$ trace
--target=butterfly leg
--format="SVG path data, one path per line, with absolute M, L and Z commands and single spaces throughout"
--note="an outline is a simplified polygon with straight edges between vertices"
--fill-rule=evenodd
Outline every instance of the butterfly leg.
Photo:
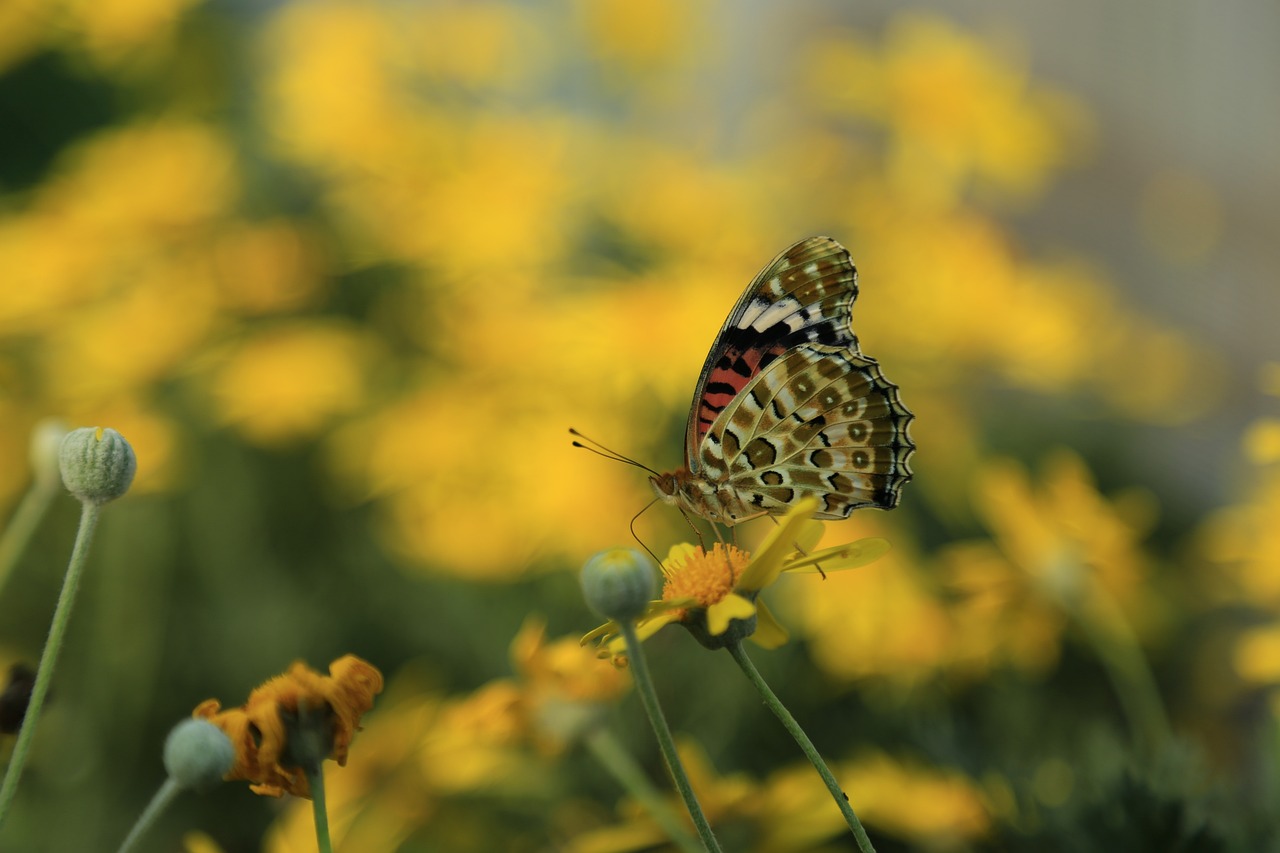
M 706 551 L 704 538 L 701 530 L 699 529 L 685 510 L 681 507 L 680 511 L 683 518 L 693 531 L 699 542 L 699 546 L 703 549 L 704 553 Z
M 824 581 L 828 578 L 821 567 L 820 563 L 815 563 L 814 566 L 821 576 Z M 809 554 L 797 543 L 792 543 L 795 550 L 802 555 L 806 556 Z M 776 517 L 771 515 L 769 517 L 775 525 L 780 525 L 780 523 Z

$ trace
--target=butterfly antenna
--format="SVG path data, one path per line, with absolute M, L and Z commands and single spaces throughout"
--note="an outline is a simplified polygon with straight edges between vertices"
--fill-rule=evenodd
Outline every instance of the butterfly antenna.
M 586 436 L 573 428 L 569 428 L 569 433 L 577 439 L 572 442 L 572 446 L 588 450 L 602 457 L 640 468 L 655 476 L 661 476 L 658 472 L 646 465 L 609 448 Z
M 631 533 L 636 542 L 641 545 L 644 549 L 654 560 L 661 567 L 661 560 L 638 535 L 635 529 L 635 524 L 639 517 L 658 501 L 656 497 L 648 503 L 638 512 L 633 517 L 630 522 L 629 527 Z

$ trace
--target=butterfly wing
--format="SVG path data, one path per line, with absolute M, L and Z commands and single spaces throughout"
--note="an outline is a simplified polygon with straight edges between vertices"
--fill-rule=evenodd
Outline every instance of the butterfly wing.
M 746 386 L 782 354 L 802 344 L 823 345 L 858 355 L 858 342 L 851 329 L 851 309 L 858 292 L 856 270 L 846 249 L 830 237 L 813 237 L 800 241 L 783 251 L 755 277 L 734 306 L 711 347 L 700 374 L 686 428 L 686 467 L 696 473 L 701 463 L 698 448 L 716 420 Z
M 758 373 L 715 421 L 700 449 L 705 478 L 725 484 L 746 507 L 777 514 L 810 494 L 821 500 L 817 518 L 842 519 L 859 507 L 890 508 L 897 505 L 902 487 L 912 476 L 908 460 L 915 448 L 907 429 L 913 416 L 900 401 L 898 387 L 885 379 L 877 362 L 849 349 L 818 344 L 803 344 L 783 354 Z

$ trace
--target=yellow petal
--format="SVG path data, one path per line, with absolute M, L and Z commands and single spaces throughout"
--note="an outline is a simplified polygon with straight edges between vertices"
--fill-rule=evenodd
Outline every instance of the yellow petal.
M 642 642 L 657 633 L 662 627 L 678 619 L 677 615 L 673 609 L 650 618 L 638 625 L 636 629 L 637 641 Z M 607 644 L 610 651 L 615 655 L 625 653 L 627 649 L 625 639 L 619 635 Z
M 756 606 L 746 598 L 735 594 L 730 594 L 708 608 L 706 613 L 708 632 L 715 637 L 725 632 L 731 619 L 748 619 L 756 613 Z
M 675 571 L 677 567 L 683 565 L 696 550 L 695 546 L 688 543 L 677 543 L 670 548 L 666 559 L 662 561 L 661 568 L 664 574 L 668 575 Z
M 825 531 L 825 525 L 821 522 L 814 519 L 807 519 L 793 538 L 793 543 L 796 548 L 805 552 L 813 552 Z
M 736 585 L 736 589 L 752 592 L 757 592 L 775 581 L 783 568 L 783 558 L 794 550 L 796 538 L 803 527 L 817 509 L 817 498 L 810 497 L 803 500 L 787 513 L 782 522 L 762 543 L 751 563 Z
M 586 634 L 580 640 L 580 645 L 584 646 L 597 639 L 611 633 L 616 633 L 618 626 L 612 620 L 597 627 Z
M 755 633 L 750 637 L 756 644 L 767 649 L 773 649 L 785 644 L 789 637 L 789 633 L 775 618 L 762 599 L 756 601 L 757 625 Z
M 820 567 L 823 572 L 828 573 L 860 567 L 868 564 L 880 558 L 891 549 L 889 541 L 882 538 L 867 538 L 843 545 L 832 547 L 788 562 L 783 571 L 789 572 L 810 573 L 817 572 Z

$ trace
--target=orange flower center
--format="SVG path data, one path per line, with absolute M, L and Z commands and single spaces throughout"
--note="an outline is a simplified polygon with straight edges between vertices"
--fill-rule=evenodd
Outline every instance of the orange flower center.
M 662 595 L 664 600 L 684 598 L 693 598 L 701 608 L 706 608 L 722 600 L 733 591 L 734 585 L 747 567 L 750 555 L 736 546 L 716 543 L 709 554 L 699 547 L 692 552 L 684 562 L 664 567 L 665 579 Z

